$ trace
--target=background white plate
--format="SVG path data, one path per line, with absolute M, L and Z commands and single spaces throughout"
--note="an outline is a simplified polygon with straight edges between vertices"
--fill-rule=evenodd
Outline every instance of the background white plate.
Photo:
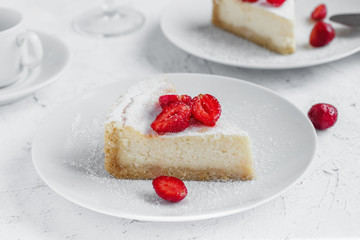
M 69 65 L 70 61 L 70 53 L 69 49 L 65 43 L 61 40 L 57 38 L 46 33 L 34 30 L 35 33 L 37 33 L 42 43 L 44 55 L 40 66 L 30 71 L 28 76 L 9 86 L 4 88 L 0 88 L 0 105 L 9 103 L 18 100 L 27 96 L 33 93 L 38 90 L 47 86 L 57 80 L 60 76 L 66 69 Z
M 296 0 L 296 27 L 297 49 L 296 53 L 286 56 L 277 54 L 243 39 L 226 32 L 211 25 L 212 0 L 178 0 L 172 2 L 170 6 L 165 10 L 161 21 L 161 25 L 163 32 L 168 39 L 178 47 L 191 54 L 212 61 L 224 64 L 248 68 L 271 69 L 281 69 L 305 67 L 324 63 L 336 60 L 353 54 L 360 50 L 360 29 L 353 29 L 334 23 L 332 23 L 337 35 L 333 42 L 327 46 L 322 48 L 313 48 L 308 44 L 310 33 L 315 23 L 309 20 L 309 16 L 315 7 L 319 4 L 325 2 L 328 8 L 328 16 L 340 13 L 349 13 L 360 12 L 360 4 L 359 0 L 348 0 L 344 1 L 334 0 Z
M 123 81 L 110 85 L 70 102 L 43 122 L 34 139 L 32 147 L 32 157 L 34 165 L 42 179 L 60 195 L 84 207 L 107 214 L 120 217 L 152 221 L 188 221 L 223 216 L 246 210 L 273 199 L 297 181 L 310 164 L 315 152 L 316 144 L 316 135 L 312 125 L 305 115 L 293 105 L 275 93 L 264 88 L 244 81 L 212 75 L 190 74 L 166 74 L 167 78 L 178 88 L 178 92 L 194 96 L 200 93 L 210 93 L 218 98 L 223 108 L 222 117 L 230 118 L 250 134 L 252 140 L 257 179 L 252 181 L 204 182 L 186 181 L 188 195 L 182 202 L 175 204 L 168 203 L 158 197 L 153 190 L 151 181 L 137 180 L 118 180 L 109 175 L 104 168 L 103 144 L 104 120 L 107 113 L 114 102 L 134 81 Z

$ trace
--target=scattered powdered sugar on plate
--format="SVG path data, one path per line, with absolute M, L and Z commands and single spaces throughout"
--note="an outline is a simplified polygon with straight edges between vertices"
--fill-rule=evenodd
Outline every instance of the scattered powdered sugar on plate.
M 92 119 L 88 119 L 84 117 L 79 113 L 76 114 L 71 125 L 71 131 L 68 135 L 64 149 L 65 155 L 63 163 L 75 171 L 80 175 L 86 178 L 91 183 L 94 190 L 99 191 L 119 197 L 126 195 L 130 196 L 137 188 L 128 188 L 126 182 L 130 182 L 132 180 L 118 180 L 107 172 L 104 166 L 104 161 L 105 157 L 104 152 L 104 133 L 106 118 L 108 111 L 104 112 L 100 112 Z M 125 184 L 119 184 L 119 181 L 121 181 Z
M 224 112 L 221 119 L 233 122 L 248 133 L 252 142 L 255 167 L 257 178 L 251 181 L 185 181 L 189 195 L 182 201 L 176 204 L 169 203 L 158 197 L 153 189 L 151 180 L 128 180 L 116 179 L 107 172 L 104 166 L 104 130 L 107 115 L 118 96 L 126 91 L 133 82 L 120 82 L 101 88 L 70 103 L 50 117 L 43 125 L 34 141 L 33 161 L 40 175 L 49 186 L 67 199 L 90 209 L 115 216 L 143 220 L 166 221 L 176 221 L 195 220 L 226 215 L 248 209 L 273 198 L 292 184 L 301 176 L 312 159 L 316 144 L 312 126 L 304 115 L 292 105 L 270 92 L 251 84 L 240 81 L 227 81 L 226 78 L 210 75 L 188 74 L 168 74 L 166 78 L 183 93 L 187 93 L 193 96 L 203 91 L 218 97 Z
M 302 39 L 305 34 L 301 34 L 300 40 L 298 40 L 297 49 L 296 53 L 284 56 L 273 52 L 257 45 L 251 42 L 224 31 L 213 26 L 210 23 L 206 26 L 200 26 L 196 28 L 192 28 L 187 36 L 183 36 L 182 40 L 192 45 L 192 50 L 196 55 L 216 61 L 238 66 L 245 65 L 275 65 L 283 64 L 285 65 L 317 60 L 332 57 L 336 55 L 345 53 L 353 48 L 359 48 L 360 46 L 359 42 L 360 32 L 354 30 L 342 28 L 338 29 L 339 35 L 344 35 L 349 37 L 337 37 L 330 45 L 325 48 L 313 48 L 308 45 L 308 39 Z M 310 32 L 307 28 L 306 32 L 306 36 L 310 34 Z
M 252 149 L 255 168 L 257 176 L 255 180 L 257 184 L 262 184 L 268 181 L 268 173 L 275 170 L 276 162 L 280 160 L 275 158 L 282 148 L 293 148 L 292 140 L 279 134 L 277 135 L 271 135 L 266 133 L 267 128 L 269 128 L 267 121 L 268 116 L 276 115 L 279 109 L 276 105 L 270 103 L 259 106 L 244 100 L 235 107 L 231 104 L 227 102 L 223 104 L 223 112 L 227 113 L 227 117 L 232 121 L 237 123 L 239 127 L 247 131 L 250 137 L 252 144 Z
M 104 128 L 111 105 L 125 90 L 120 83 L 105 87 L 89 96 L 78 100 L 67 106 L 66 110 L 57 114 L 67 117 L 58 123 L 63 125 L 59 129 L 67 129 L 56 133 L 58 144 L 49 144 L 50 149 L 44 152 L 43 159 L 56 159 L 49 163 L 56 172 L 55 178 L 45 174 L 50 174 L 46 166 L 42 172 L 47 178 L 57 182 L 54 188 L 64 196 L 71 200 L 91 209 L 117 216 L 139 219 L 162 219 L 166 221 L 167 217 L 202 218 L 201 216 L 233 210 L 246 209 L 271 197 L 288 186 L 288 179 L 292 176 L 297 176 L 298 166 L 292 167 L 294 163 L 301 162 L 301 158 L 288 153 L 295 152 L 299 144 L 296 137 L 299 132 L 293 129 L 299 116 L 288 113 L 289 109 L 277 101 L 270 101 L 272 95 L 265 92 L 259 92 L 267 96 L 259 100 L 255 93 L 249 90 L 253 86 L 239 82 L 239 88 L 232 88 L 231 93 L 214 90 L 210 87 L 206 90 L 218 97 L 222 107 L 222 121 L 231 122 L 248 133 L 251 138 L 255 169 L 257 176 L 253 181 L 185 181 L 188 191 L 188 196 L 182 201 L 176 204 L 169 203 L 158 197 L 153 189 L 151 180 L 130 180 L 116 179 L 105 170 L 104 163 Z M 188 84 L 183 82 L 182 75 L 176 81 L 168 75 L 171 83 L 178 87 L 182 93 L 188 88 Z M 198 87 L 194 87 L 189 94 L 193 96 L 199 92 Z M 200 86 L 208 83 L 212 76 L 206 76 Z M 55 115 L 48 125 L 52 129 L 54 120 L 60 118 Z M 201 75 L 190 75 L 200 79 Z M 283 133 L 289 130 L 290 136 Z M 45 160 L 42 164 L 49 162 Z
M 73 157 L 64 159 L 64 163 L 76 168 L 80 172 L 92 177 L 108 177 L 109 174 L 106 171 L 104 167 L 104 125 L 106 113 L 100 112 L 98 117 L 93 119 L 89 124 L 82 119 L 82 115 L 78 112 L 75 116 L 71 126 L 71 133 L 68 135 L 64 151 L 68 157 L 75 153 L 75 157 L 76 156 L 82 156 L 79 158 Z M 80 154 L 76 154 L 77 153 L 82 153 Z
M 252 141 L 255 166 L 257 178 L 251 181 L 211 181 L 207 182 L 189 181 L 185 182 L 189 193 L 186 199 L 176 206 L 168 203 L 157 196 L 153 190 L 150 180 L 121 180 L 113 177 L 104 169 L 104 125 L 106 121 L 106 112 L 100 112 L 92 119 L 86 119 L 78 112 L 74 117 L 71 126 L 71 131 L 68 135 L 65 147 L 65 156 L 64 163 L 93 182 L 94 188 L 119 199 L 128 199 L 127 208 L 135 207 L 140 204 L 152 208 L 156 208 L 165 213 L 174 213 L 175 208 L 176 212 L 209 211 L 214 210 L 225 203 L 234 204 L 229 196 L 233 196 L 237 199 L 236 204 L 248 204 L 245 200 L 247 195 L 253 194 L 257 191 L 261 194 L 261 186 L 266 184 L 268 180 L 267 173 L 274 170 L 272 162 L 275 156 L 273 156 L 279 145 L 289 144 L 289 139 L 283 139 L 273 136 L 262 136 L 262 133 L 266 127 L 263 123 L 263 118 L 259 115 L 255 114 L 250 118 L 243 114 L 257 107 L 252 104 L 243 101 L 240 108 L 235 108 L 229 104 L 223 103 L 223 113 L 222 117 L 228 119 L 229 121 L 236 122 L 249 132 Z M 259 109 L 263 114 L 267 112 L 276 111 L 276 107 L 270 104 L 268 104 Z M 199 202 L 204 203 L 199 206 Z

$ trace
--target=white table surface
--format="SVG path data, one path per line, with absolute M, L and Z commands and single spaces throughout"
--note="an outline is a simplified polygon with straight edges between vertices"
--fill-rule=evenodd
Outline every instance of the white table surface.
M 124 37 L 109 39 L 93 39 L 76 34 L 71 27 L 71 20 L 87 9 L 100 4 L 101 0 L 2 0 L 0 5 L 15 8 L 22 11 L 26 17 L 29 28 L 44 31 L 65 40 L 71 48 L 73 56 L 70 68 L 60 79 L 50 86 L 20 101 L 0 107 L 0 239 L 167 239 L 224 239 L 273 238 L 277 239 L 300 238 L 360 238 L 360 63 L 360 53 L 339 61 L 306 69 L 275 71 L 250 70 L 216 64 L 192 56 L 176 48 L 162 34 L 159 25 L 159 19 L 163 10 L 171 0 L 158 0 L 152 1 L 140 0 L 124 1 L 129 5 L 143 12 L 147 18 L 143 28 L 135 33 Z M 75 205 L 54 192 L 39 178 L 32 164 L 31 155 L 31 143 L 37 128 L 45 117 L 63 103 L 98 87 L 128 77 L 175 72 L 208 73 L 233 77 L 262 85 L 276 91 L 299 107 L 305 114 L 315 102 L 329 102 L 339 109 L 339 118 L 336 126 L 326 131 L 318 132 L 318 148 L 316 156 L 310 168 L 296 185 L 274 200 L 249 211 L 221 218 L 185 223 L 159 223 L 143 222 L 106 216 Z

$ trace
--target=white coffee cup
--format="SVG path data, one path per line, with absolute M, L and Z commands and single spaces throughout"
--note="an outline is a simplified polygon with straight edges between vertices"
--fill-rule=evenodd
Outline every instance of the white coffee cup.
M 37 66 L 41 63 L 43 52 L 41 41 L 35 33 L 28 31 L 24 27 L 22 14 L 14 10 L 6 8 L 0 8 L 0 87 L 4 87 L 14 83 L 23 77 L 25 72 Z

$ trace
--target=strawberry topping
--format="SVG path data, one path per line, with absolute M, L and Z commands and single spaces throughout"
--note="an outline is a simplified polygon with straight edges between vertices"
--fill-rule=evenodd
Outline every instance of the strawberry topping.
M 311 33 L 310 38 L 310 44 L 314 47 L 321 47 L 326 45 L 330 43 L 334 38 L 336 34 L 335 35 L 335 31 L 331 25 L 326 23 L 322 21 L 319 21 L 314 27 Z
M 221 114 L 221 107 L 217 99 L 213 96 L 209 94 L 201 94 L 196 97 L 193 100 L 191 111 L 192 116 L 197 120 L 208 126 L 214 126 L 219 118 Z
M 314 10 L 311 15 L 311 18 L 316 21 L 322 20 L 326 17 L 327 13 L 327 9 L 325 5 L 326 4 L 321 4 L 317 6 Z
M 178 202 L 185 198 L 187 194 L 187 189 L 185 185 L 180 179 L 170 176 L 160 176 L 156 178 L 152 181 L 152 183 L 153 187 L 158 196 L 159 196 L 165 200 L 173 202 Z
M 324 103 L 320 103 L 312 106 L 308 113 L 308 116 L 311 121 L 316 129 L 323 130 L 333 126 L 336 123 L 337 119 L 338 113 L 337 109 L 333 106 L 329 104 Z
M 268 3 L 275 7 L 279 7 L 287 0 L 267 0 Z
M 190 96 L 186 95 L 164 95 L 159 97 L 159 103 L 162 108 L 163 108 L 171 103 L 178 102 L 182 102 L 189 106 L 191 106 L 191 104 L 192 98 Z
M 161 135 L 167 132 L 180 132 L 184 130 L 189 126 L 191 114 L 191 108 L 184 103 L 180 102 L 175 102 L 168 105 L 164 107 L 162 111 L 156 118 L 151 125 L 151 128 Z

